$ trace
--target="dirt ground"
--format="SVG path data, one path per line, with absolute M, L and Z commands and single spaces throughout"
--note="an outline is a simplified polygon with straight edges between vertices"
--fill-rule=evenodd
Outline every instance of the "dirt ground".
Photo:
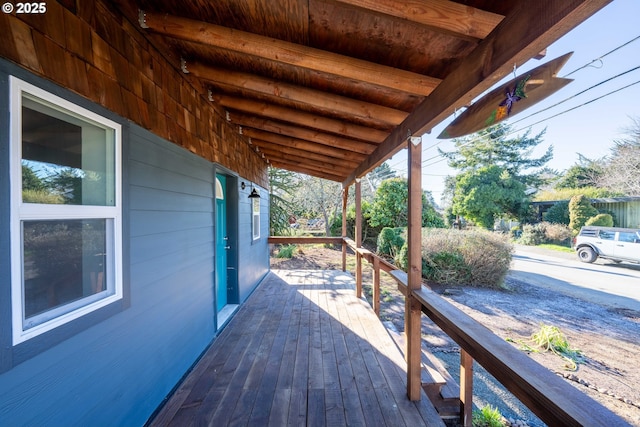
M 566 337 L 572 349 L 581 350 L 582 359 L 574 372 L 565 368 L 565 361 L 553 353 L 528 351 L 529 356 L 619 415 L 633 426 L 640 426 L 640 312 L 608 308 L 530 285 L 507 277 L 504 290 L 493 290 L 470 287 L 454 288 L 431 287 L 453 304 L 503 338 L 513 341 L 513 345 L 518 348 L 527 345 L 535 346 L 530 340 L 531 335 L 539 330 L 542 323 L 558 327 Z M 304 246 L 290 259 L 271 258 L 272 268 L 293 269 L 341 269 L 341 251 L 317 246 Z M 391 321 L 400 332 L 404 329 L 404 301 L 393 280 L 385 274 L 381 274 L 381 317 L 383 321 Z M 429 348 L 435 353 L 458 353 L 460 348 L 423 315 L 423 338 Z M 363 275 L 364 290 L 370 300 L 371 269 L 365 264 Z M 353 273 L 354 256 L 348 256 L 348 269 Z

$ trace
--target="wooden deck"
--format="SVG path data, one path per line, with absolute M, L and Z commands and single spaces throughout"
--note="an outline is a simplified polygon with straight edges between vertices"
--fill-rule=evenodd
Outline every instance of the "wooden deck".
M 339 271 L 273 270 L 226 327 L 197 365 L 150 424 L 154 426 L 223 425 L 322 426 L 393 426 L 444 425 L 426 396 L 420 402 L 410 402 L 406 396 L 406 364 L 400 352 L 367 303 L 355 297 L 352 275 Z

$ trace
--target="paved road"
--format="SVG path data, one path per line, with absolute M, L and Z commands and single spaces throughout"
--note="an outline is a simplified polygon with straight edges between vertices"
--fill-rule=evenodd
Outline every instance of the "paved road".
M 609 306 L 640 311 L 640 265 L 624 263 L 618 264 L 604 260 L 598 260 L 592 264 L 583 263 L 577 260 L 575 254 L 567 254 L 517 245 L 509 275 L 514 278 L 538 286 L 554 289 L 563 293 L 586 300 Z

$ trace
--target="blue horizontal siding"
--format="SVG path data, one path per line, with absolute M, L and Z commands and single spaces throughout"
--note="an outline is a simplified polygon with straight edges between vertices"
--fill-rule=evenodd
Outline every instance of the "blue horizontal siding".
M 55 426 L 140 426 L 145 422 L 215 336 L 214 323 L 214 187 L 215 165 L 132 124 L 127 130 L 128 157 L 124 161 L 124 188 L 129 209 L 122 214 L 128 233 L 123 242 L 129 249 L 123 263 L 128 268 L 130 303 L 126 309 L 40 353 L 0 375 L 0 426 L 38 425 Z M 244 301 L 268 271 L 268 197 L 261 198 L 261 240 L 251 241 L 251 207 L 247 191 L 238 187 L 238 217 L 230 222 L 238 225 L 238 277 L 240 300 Z M 8 254 L 1 253 L 0 262 L 8 263 Z M 4 221 L 0 235 L 7 235 Z

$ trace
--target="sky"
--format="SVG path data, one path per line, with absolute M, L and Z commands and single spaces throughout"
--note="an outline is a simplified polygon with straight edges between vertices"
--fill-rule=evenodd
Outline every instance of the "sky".
M 640 66 L 640 28 L 637 21 L 640 16 L 640 0 L 615 0 L 550 46 L 543 60 L 531 60 L 516 70 L 516 76 L 569 52 L 575 52 L 558 74 L 561 78 L 569 74 L 574 81 L 543 101 L 509 118 L 506 122 L 513 125 L 517 132 L 511 137 L 517 137 L 529 129 L 533 136 L 547 128 L 543 140 L 533 155 L 542 155 L 551 144 L 554 148 L 554 157 L 547 166 L 562 172 L 577 162 L 579 153 L 591 159 L 599 159 L 607 155 L 614 141 L 626 137 L 625 129 L 632 126 L 632 118 L 640 118 L 640 68 L 577 96 L 577 94 L 614 76 Z M 432 192 L 435 200 L 439 203 L 444 186 L 444 176 L 456 174 L 438 153 L 437 148 L 447 151 L 454 151 L 453 140 L 441 140 L 436 138 L 454 118 L 453 114 L 429 133 L 422 136 L 423 188 Z M 402 175 L 406 175 L 406 150 L 402 150 L 387 163 Z M 638 39 L 606 56 L 601 61 L 591 62 L 638 37 Z M 601 99 L 597 98 L 637 82 L 638 83 Z M 512 73 L 495 86 L 515 78 Z M 589 67 L 578 69 L 590 63 Z

